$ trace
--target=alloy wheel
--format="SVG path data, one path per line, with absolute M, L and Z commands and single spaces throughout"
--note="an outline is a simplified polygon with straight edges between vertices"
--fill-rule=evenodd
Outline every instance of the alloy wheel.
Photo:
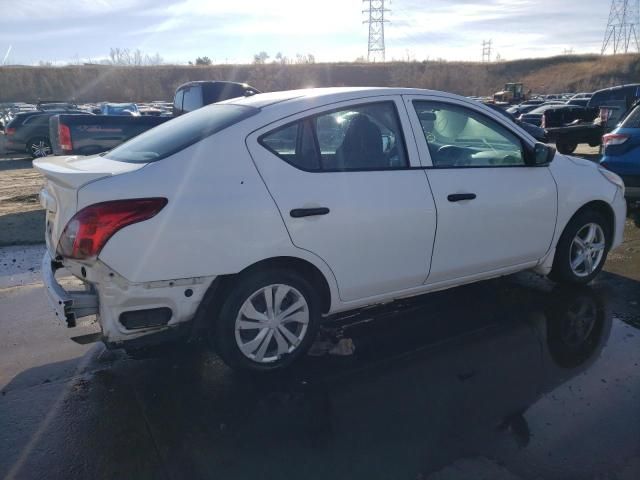
M 51 147 L 44 140 L 40 140 L 35 142 L 30 145 L 31 153 L 36 157 L 43 157 L 51 154 Z
M 596 223 L 589 223 L 581 228 L 575 236 L 571 244 L 569 257 L 571 270 L 577 277 L 586 277 L 590 275 L 599 267 L 605 252 L 605 236 L 602 227 Z

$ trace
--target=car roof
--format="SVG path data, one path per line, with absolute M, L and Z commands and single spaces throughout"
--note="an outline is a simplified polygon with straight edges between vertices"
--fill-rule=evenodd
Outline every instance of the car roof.
M 223 101 L 218 103 L 242 105 L 258 108 L 263 108 L 278 104 L 296 105 L 301 106 L 308 103 L 313 104 L 327 104 L 335 102 L 346 101 L 362 98 L 386 95 L 421 95 L 430 94 L 458 99 L 468 102 L 479 103 L 462 96 L 449 93 L 423 89 L 376 87 L 328 87 L 326 88 L 314 88 L 263 93 L 247 97 L 240 97 Z
M 209 106 L 222 105 L 236 105 L 259 109 L 262 114 L 249 117 L 246 121 L 247 129 L 261 128 L 273 122 L 282 120 L 291 115 L 295 115 L 312 109 L 330 106 L 337 103 L 358 100 L 366 101 L 370 99 L 374 101 L 383 96 L 412 95 L 433 97 L 428 100 L 435 101 L 454 100 L 466 105 L 484 109 L 490 116 L 506 123 L 511 123 L 510 119 L 482 103 L 457 94 L 433 90 L 410 88 L 378 87 L 330 87 L 326 88 L 316 88 L 263 93 L 248 97 L 240 97 L 219 102 Z M 530 140 L 535 141 L 532 136 Z M 524 134 L 528 133 L 523 130 Z
M 608 92 L 634 88 L 640 88 L 640 83 L 636 83 L 634 84 L 628 84 L 602 89 L 595 92 L 593 93 L 595 94 L 599 94 L 603 92 Z
M 44 115 L 48 115 L 50 116 L 61 112 L 35 110 L 35 111 L 22 112 L 18 113 L 14 116 L 14 119 L 19 120 L 25 119 L 34 116 Z

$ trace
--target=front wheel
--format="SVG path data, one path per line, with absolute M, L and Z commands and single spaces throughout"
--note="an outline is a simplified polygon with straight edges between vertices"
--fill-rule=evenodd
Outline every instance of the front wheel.
M 600 272 L 606 260 L 610 243 L 610 229 L 605 217 L 598 211 L 587 210 L 576 215 L 569 223 L 561 236 L 556 248 L 556 252 L 550 278 L 559 282 L 577 284 L 587 284 Z
M 272 269 L 242 275 L 238 278 L 223 304 L 211 330 L 211 340 L 218 354 L 232 368 L 261 371 L 278 369 L 286 366 L 305 353 L 311 345 L 317 333 L 320 317 L 320 300 L 314 288 L 303 276 L 291 271 L 279 269 Z

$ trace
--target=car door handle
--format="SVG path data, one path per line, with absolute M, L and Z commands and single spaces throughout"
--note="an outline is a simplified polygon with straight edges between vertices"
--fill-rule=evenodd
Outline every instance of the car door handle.
M 467 200 L 472 200 L 476 198 L 476 194 L 472 193 L 461 193 L 459 194 L 452 194 L 448 195 L 447 199 L 451 202 L 455 202 Z
M 330 211 L 329 208 L 323 207 L 319 207 L 315 208 L 306 208 L 294 209 L 290 211 L 290 216 L 294 218 L 299 218 L 311 216 L 327 215 Z

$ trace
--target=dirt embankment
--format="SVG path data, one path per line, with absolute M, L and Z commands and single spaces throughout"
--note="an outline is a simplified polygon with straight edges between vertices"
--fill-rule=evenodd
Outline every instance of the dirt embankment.
M 197 66 L 167 65 L 144 67 L 124 67 L 97 65 L 57 67 L 0 67 L 0 101 L 25 101 L 34 102 L 41 99 L 74 99 L 79 102 L 108 100 L 113 101 L 152 101 L 172 98 L 176 87 L 182 83 L 194 80 L 229 80 L 247 82 L 264 91 L 269 91 L 313 87 L 342 86 L 386 86 L 427 88 L 467 95 L 485 96 L 503 88 L 505 82 L 522 81 L 526 88 L 538 93 L 556 93 L 576 91 L 590 91 L 619 84 L 637 82 L 640 77 L 640 54 L 611 56 L 589 55 L 573 55 L 490 63 L 433 61 L 412 62 L 292 64 L 270 63 L 266 64 Z
M 0 158 L 0 246 L 41 243 L 44 241 L 44 212 L 39 204 L 38 194 L 43 184 L 43 176 L 32 168 L 32 159 Z

